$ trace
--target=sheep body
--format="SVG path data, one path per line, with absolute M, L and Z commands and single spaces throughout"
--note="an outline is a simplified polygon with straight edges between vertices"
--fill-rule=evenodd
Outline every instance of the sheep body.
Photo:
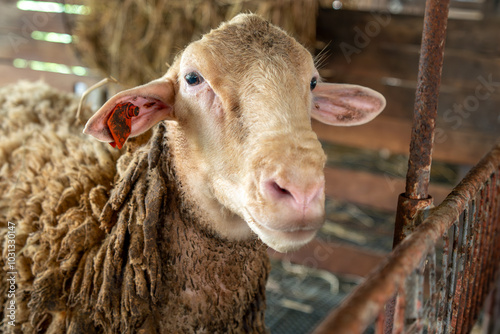
M 82 225 L 96 223 L 100 209 L 106 201 L 106 196 L 111 187 L 116 169 L 118 154 L 101 144 L 83 140 L 80 131 L 71 126 L 78 101 L 69 95 L 60 93 L 39 82 L 35 83 L 22 82 L 16 85 L 0 88 L 0 164 L 0 223 L 4 247 L 2 261 L 6 260 L 7 242 L 5 238 L 7 222 L 15 223 L 16 272 L 16 327 L 9 326 L 4 319 L 3 326 L 4 332 L 29 332 L 34 330 L 29 320 L 39 321 L 45 315 L 65 309 L 62 285 L 64 266 L 60 264 L 58 256 L 63 240 L 68 233 Z M 88 231 L 86 240 L 91 241 L 102 238 L 103 232 L 95 229 Z M 3 308 L 10 302 L 6 293 L 1 293 L 0 300 Z M 33 288 L 38 284 L 44 287 L 43 296 Z M 3 282 L 7 271 L 13 270 L 1 270 Z M 39 299 L 38 305 L 33 301 L 35 297 Z
M 50 333 L 130 333 L 143 331 L 169 333 L 264 332 L 265 284 L 269 268 L 264 246 L 256 240 L 230 242 L 216 237 L 209 231 L 197 226 L 191 209 L 180 199 L 175 173 L 171 170 L 165 127 L 161 125 L 149 143 L 141 148 L 135 148 L 149 139 L 150 133 L 129 143 L 128 152 L 122 155 L 105 144 L 89 140 L 72 124 L 78 102 L 67 94 L 59 93 L 41 83 L 22 83 L 0 89 L 2 126 L 0 135 L 1 171 L 0 185 L 2 192 L 0 218 L 2 241 L 6 238 L 8 220 L 16 225 L 16 312 L 15 327 L 3 322 L 4 333 L 34 333 L 39 331 Z M 3 284 L 0 299 L 3 315 L 11 299 L 7 298 L 7 287 Z M 107 235 L 99 226 L 101 220 L 111 229 Z M 7 245 L 4 241 L 2 262 L 6 259 Z M 1 270 L 2 281 L 6 280 L 7 270 Z M 151 152 L 157 150 L 155 160 Z

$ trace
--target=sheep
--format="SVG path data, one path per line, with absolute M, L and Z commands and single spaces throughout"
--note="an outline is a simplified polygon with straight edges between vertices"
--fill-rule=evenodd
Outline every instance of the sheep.
M 324 174 L 325 155 L 311 127 L 311 117 L 331 125 L 358 125 L 373 119 L 385 107 L 385 99 L 378 93 L 362 86 L 322 83 L 310 53 L 282 30 L 254 14 L 240 14 L 186 47 L 163 77 L 141 86 L 120 92 L 105 103 L 87 122 L 84 133 L 98 139 L 94 141 L 77 132 L 68 115 L 74 115 L 75 101 L 40 85 L 5 88 L 0 91 L 0 111 L 4 120 L 0 126 L 0 191 L 0 227 L 4 238 L 1 281 L 7 280 L 9 247 L 8 226 L 15 225 L 15 297 L 9 297 L 9 287 L 2 286 L 0 300 L 4 317 L 3 331 L 9 333 L 265 333 L 265 286 L 269 271 L 268 247 L 283 252 L 299 248 L 314 237 L 324 220 Z M 16 308 L 14 326 L 10 326 L 9 307 L 14 300 Z M 108 143 L 124 147 L 123 152 L 112 148 Z

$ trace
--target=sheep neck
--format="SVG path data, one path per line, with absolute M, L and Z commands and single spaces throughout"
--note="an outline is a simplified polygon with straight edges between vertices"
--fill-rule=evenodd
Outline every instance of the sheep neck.
M 111 217 L 111 219 L 101 219 L 101 224 L 108 227 L 111 234 L 107 248 L 112 248 L 113 252 L 105 253 L 111 264 L 117 257 L 111 257 L 117 248 L 115 240 L 125 240 L 119 249 L 128 248 L 126 261 L 122 270 L 123 278 L 117 282 L 105 278 L 100 294 L 112 294 L 119 289 L 112 284 L 122 284 L 122 290 L 129 291 L 134 297 L 130 302 L 137 314 L 120 311 L 128 326 L 152 332 L 173 333 L 207 332 L 211 333 L 250 332 L 265 332 L 264 316 L 265 304 L 265 286 L 269 271 L 269 262 L 264 245 L 257 239 L 235 242 L 221 238 L 200 222 L 199 209 L 181 190 L 182 186 L 177 177 L 165 127 L 160 125 L 147 144 L 123 158 L 125 171 L 121 174 L 101 217 Z M 115 306 L 111 305 L 95 316 L 104 327 L 124 327 L 112 314 Z M 105 276 L 111 277 L 117 274 L 113 269 L 122 267 L 121 262 L 111 267 L 113 272 L 108 273 L 105 268 Z M 122 297 L 116 296 L 116 300 L 123 300 L 123 292 Z
M 179 208 L 178 212 L 172 215 L 165 214 L 166 220 L 164 226 L 158 230 L 159 250 L 163 260 L 162 275 L 165 289 L 166 303 L 160 312 L 162 321 L 161 327 L 168 330 L 174 328 L 182 332 L 198 329 L 209 332 L 230 332 L 235 330 L 245 332 L 265 332 L 264 316 L 265 304 L 265 286 L 269 271 L 269 263 L 266 251 L 267 247 L 257 239 L 234 242 L 219 237 L 201 224 L 196 205 L 178 190 L 182 188 L 173 168 L 175 157 L 170 156 L 169 142 L 165 134 L 164 148 L 161 160 L 163 173 L 166 177 L 166 187 L 170 194 L 166 199 L 165 208 Z

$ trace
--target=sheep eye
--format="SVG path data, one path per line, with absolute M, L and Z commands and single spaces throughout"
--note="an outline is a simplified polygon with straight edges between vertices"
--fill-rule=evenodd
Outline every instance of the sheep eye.
M 196 72 L 191 72 L 187 74 L 184 77 L 188 85 L 193 86 L 194 86 L 198 85 L 204 81 L 203 77 Z
M 317 78 L 314 77 L 311 79 L 310 86 L 311 91 L 314 90 L 317 85 Z

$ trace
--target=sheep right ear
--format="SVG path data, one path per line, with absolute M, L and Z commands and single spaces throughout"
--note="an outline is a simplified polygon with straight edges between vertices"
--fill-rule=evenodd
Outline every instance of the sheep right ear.
M 170 79 L 160 78 L 144 85 L 140 86 L 118 93 L 105 103 L 88 121 L 83 132 L 90 135 L 103 142 L 108 142 L 113 146 L 121 147 L 129 136 L 134 137 L 146 131 L 159 122 L 163 120 L 175 120 L 174 110 L 175 92 L 174 84 Z
M 381 94 L 371 89 L 362 86 L 346 84 L 323 83 L 319 83 L 312 93 L 314 97 L 311 116 L 322 123 L 338 126 L 349 126 L 365 124 L 377 116 L 386 107 L 386 100 Z

